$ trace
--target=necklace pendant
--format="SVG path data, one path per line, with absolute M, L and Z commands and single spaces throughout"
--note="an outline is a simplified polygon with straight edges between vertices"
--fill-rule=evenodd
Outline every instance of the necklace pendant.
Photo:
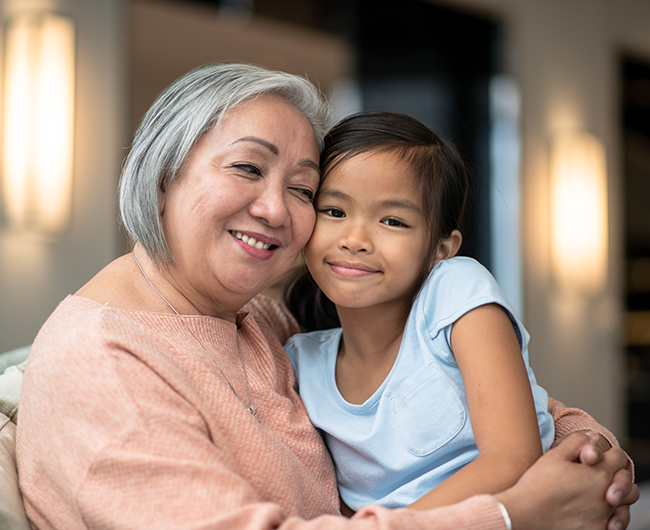
M 251 404 L 247 409 L 251 414 L 251 415 L 257 419 L 256 416 L 257 412 L 257 408 L 253 405 Z

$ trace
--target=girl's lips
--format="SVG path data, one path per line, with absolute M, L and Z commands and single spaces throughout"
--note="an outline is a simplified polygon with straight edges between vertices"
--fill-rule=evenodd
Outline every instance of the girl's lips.
M 379 273 L 379 271 L 366 265 L 359 263 L 355 263 L 336 261 L 334 262 L 328 262 L 329 267 L 338 275 L 352 277 L 361 277 Z

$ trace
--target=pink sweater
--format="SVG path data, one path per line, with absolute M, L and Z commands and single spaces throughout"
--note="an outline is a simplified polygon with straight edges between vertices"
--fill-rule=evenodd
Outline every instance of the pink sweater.
M 382 528 L 503 530 L 505 526 L 493 496 L 477 496 L 453 506 L 424 512 L 367 507 L 348 520 L 338 515 L 338 498 L 332 461 L 294 389 L 295 377 L 281 344 L 299 327 L 280 305 L 260 296 L 238 315 L 239 336 L 253 404 L 257 406 L 260 425 L 246 410 L 248 398 L 235 335 L 236 325 L 215 318 L 198 316 L 184 318 L 215 356 L 242 400 L 235 396 L 217 366 L 175 315 L 119 310 L 72 295 L 61 303 L 40 331 L 31 351 L 23 387 L 17 441 L 19 476 L 28 516 L 35 528 L 75 530 L 85 528 L 160 529 Z M 592 428 L 615 440 L 586 414 L 554 403 L 551 409 L 558 422 L 558 436 L 578 428 Z

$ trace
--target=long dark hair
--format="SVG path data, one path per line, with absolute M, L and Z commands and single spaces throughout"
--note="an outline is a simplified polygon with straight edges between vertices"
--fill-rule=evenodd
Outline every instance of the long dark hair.
M 407 115 L 385 111 L 366 111 L 347 117 L 334 126 L 325 137 L 320 163 L 324 181 L 332 170 L 340 164 L 359 154 L 371 152 L 393 152 L 411 169 L 409 177 L 414 177 L 419 190 L 422 208 L 430 235 L 428 258 L 422 265 L 413 295 L 416 295 L 434 264 L 439 242 L 451 236 L 453 230 L 459 229 L 465 211 L 469 193 L 469 179 L 465 166 L 459 153 L 452 143 L 437 134 L 421 122 Z M 335 306 L 324 294 L 313 279 L 306 266 L 299 269 L 286 283 L 284 291 L 285 303 L 301 325 L 308 331 L 336 327 L 340 325 Z

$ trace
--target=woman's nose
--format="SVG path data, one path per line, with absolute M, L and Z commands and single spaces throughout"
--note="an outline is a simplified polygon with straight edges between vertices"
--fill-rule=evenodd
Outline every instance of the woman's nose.
M 372 252 L 374 249 L 371 239 L 365 226 L 361 223 L 352 223 L 348 225 L 346 232 L 345 232 L 340 239 L 339 244 L 340 247 L 354 253 L 359 252 Z
M 284 187 L 275 186 L 269 182 L 260 194 L 251 204 L 249 210 L 253 216 L 263 220 L 270 226 L 276 227 L 281 226 L 287 223 L 290 217 L 287 205 L 284 191 Z

